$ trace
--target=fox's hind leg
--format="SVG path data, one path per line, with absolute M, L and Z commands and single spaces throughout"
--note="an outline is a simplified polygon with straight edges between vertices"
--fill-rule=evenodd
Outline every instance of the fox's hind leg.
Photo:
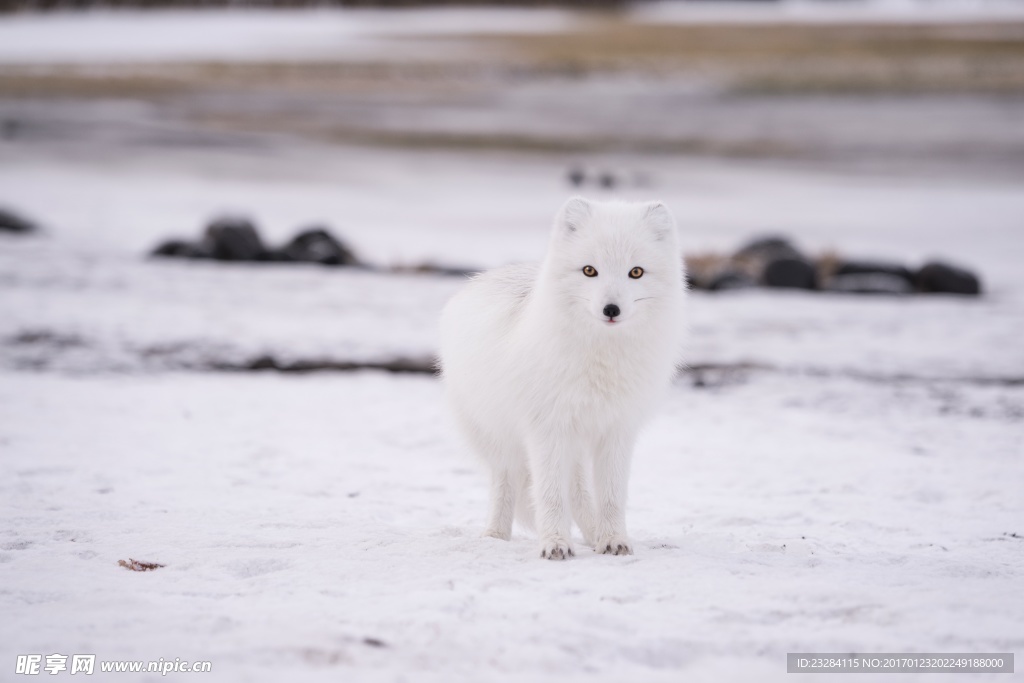
M 517 492 L 515 512 L 515 518 L 518 523 L 526 529 L 530 531 L 535 531 L 536 527 L 536 515 L 533 497 L 532 496 L 532 480 L 525 462 L 524 461 L 518 469 L 519 473 L 519 478 L 517 482 Z
M 491 508 L 488 526 L 483 535 L 504 540 L 510 540 L 515 510 L 517 490 L 518 486 L 513 473 L 511 469 L 506 467 L 493 467 L 491 477 Z
M 491 476 L 490 509 L 488 524 L 482 535 L 510 541 L 513 521 L 515 514 L 517 493 L 520 485 L 522 465 L 517 466 L 516 450 L 502 444 L 502 440 L 485 429 L 466 412 L 461 409 L 461 405 L 454 403 L 453 409 L 459 427 L 472 450 L 487 464 Z M 521 454 L 518 461 L 522 461 Z

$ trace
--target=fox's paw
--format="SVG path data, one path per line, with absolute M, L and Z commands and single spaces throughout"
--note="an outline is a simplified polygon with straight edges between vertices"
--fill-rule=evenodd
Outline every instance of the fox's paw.
M 623 555 L 632 555 L 633 552 L 630 541 L 625 536 L 614 536 L 602 540 L 595 545 L 595 551 L 602 554 Z
M 541 559 L 560 560 L 564 560 L 574 556 L 575 554 L 573 547 L 569 542 L 561 538 L 555 538 L 551 539 L 546 539 L 542 541 L 540 555 Z

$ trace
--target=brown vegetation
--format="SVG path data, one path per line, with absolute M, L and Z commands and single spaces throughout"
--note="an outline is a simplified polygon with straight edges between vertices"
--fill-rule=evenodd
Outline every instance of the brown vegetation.
M 142 562 L 130 558 L 127 562 L 124 560 L 119 560 L 118 565 L 132 571 L 137 571 L 137 572 L 154 570 L 166 566 L 161 564 L 156 563 Z

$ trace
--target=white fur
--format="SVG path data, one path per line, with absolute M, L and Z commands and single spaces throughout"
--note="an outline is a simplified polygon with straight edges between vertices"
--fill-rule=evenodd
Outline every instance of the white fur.
M 507 266 L 474 277 L 446 306 L 441 319 L 441 368 L 457 423 L 471 446 L 491 466 L 491 516 L 485 535 L 509 540 L 514 517 L 541 536 L 541 556 L 561 560 L 574 554 L 569 528 L 574 518 L 586 544 L 603 553 L 632 554 L 624 518 L 630 462 L 637 432 L 672 380 L 679 358 L 685 289 L 682 262 L 672 216 L 661 203 L 600 203 L 571 198 L 556 218 L 546 258 L 540 266 Z M 622 312 L 612 323 L 603 312 L 607 304 L 616 304 Z M 642 277 L 633 280 L 628 275 L 636 265 L 644 269 Z M 582 269 L 589 265 L 597 269 L 597 277 L 586 277 Z

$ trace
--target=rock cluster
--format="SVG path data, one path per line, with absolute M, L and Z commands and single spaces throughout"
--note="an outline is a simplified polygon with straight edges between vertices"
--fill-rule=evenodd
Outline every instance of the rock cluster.
M 812 258 L 800 250 L 786 237 L 766 236 L 752 240 L 730 255 L 712 254 L 697 255 L 685 259 L 691 288 L 715 291 L 755 287 L 784 288 L 860 294 L 948 293 L 974 295 L 982 293 L 978 276 L 963 267 L 933 260 L 916 269 L 901 264 L 882 261 L 848 259 L 831 253 Z M 465 276 L 479 271 L 475 268 L 446 266 L 430 263 L 390 266 L 375 266 L 362 261 L 348 245 L 322 226 L 303 229 L 285 244 L 275 248 L 268 247 L 251 221 L 236 217 L 222 217 L 210 223 L 198 241 L 174 239 L 163 242 L 152 251 L 155 256 L 228 261 L 314 263 L 335 266 L 350 266 L 384 272 Z
M 197 241 L 173 239 L 162 242 L 150 254 L 154 256 L 245 262 L 312 263 L 330 266 L 345 266 L 381 272 L 459 276 L 471 275 L 479 271 L 472 268 L 437 264 L 428 262 L 404 265 L 384 266 L 373 265 L 360 259 L 352 248 L 324 227 L 312 227 L 301 230 L 287 243 L 276 248 L 268 247 L 261 237 L 255 225 L 248 219 L 236 217 L 222 217 L 213 221 L 207 226 L 201 239 Z
M 714 254 L 698 255 L 687 259 L 687 271 L 691 287 L 715 291 L 760 286 L 861 294 L 882 294 L 899 295 L 915 293 L 945 293 L 969 295 L 980 295 L 982 290 L 980 278 L 968 269 L 942 261 L 931 261 L 917 268 L 912 268 L 902 264 L 884 261 L 849 259 L 832 253 L 813 258 L 800 251 L 786 237 L 767 236 L 752 240 L 731 255 L 726 256 Z
M 38 226 L 30 220 L 8 209 L 0 208 L 0 232 L 5 232 L 21 234 L 26 234 L 34 232 L 38 230 Z
M 207 226 L 202 238 L 197 241 L 174 239 L 163 242 L 154 249 L 152 255 L 157 256 L 234 261 L 304 262 L 340 266 L 355 266 L 362 265 L 353 250 L 323 227 L 313 227 L 302 230 L 287 243 L 277 248 L 268 247 L 262 239 L 255 225 L 247 219 L 235 217 L 224 217 L 213 221 Z

